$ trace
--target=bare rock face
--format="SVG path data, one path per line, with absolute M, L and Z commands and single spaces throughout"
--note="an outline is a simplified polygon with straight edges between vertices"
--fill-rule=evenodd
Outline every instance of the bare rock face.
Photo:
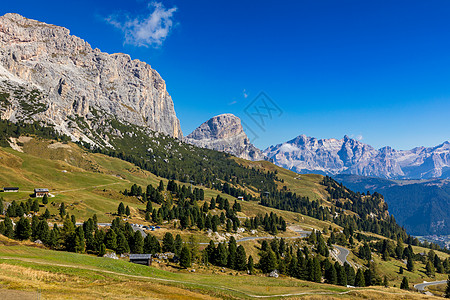
M 232 114 L 223 114 L 214 117 L 202 124 L 184 139 L 184 141 L 199 147 L 206 148 L 229 153 L 238 157 L 253 161 L 264 160 L 264 156 L 261 151 L 254 146 L 249 140 L 243 129 L 240 119 Z
M 43 121 L 54 125 L 57 130 L 68 135 L 77 140 L 81 139 L 92 144 L 107 145 L 110 136 L 121 134 L 115 123 L 137 126 L 182 139 L 182 133 L 172 100 L 166 89 L 166 84 L 159 74 L 147 64 L 138 60 L 133 60 L 127 54 L 108 54 L 92 48 L 88 43 L 77 37 L 70 34 L 68 29 L 28 19 L 16 14 L 7 14 L 0 17 L 0 118 L 15 121 Z
M 342 139 L 318 139 L 301 135 L 294 139 L 284 143 L 267 148 L 263 153 L 276 164 L 299 173 L 318 173 L 330 175 L 345 174 L 380 177 L 390 179 L 418 179 L 441 178 L 450 178 L 450 143 L 446 142 L 438 146 L 428 148 L 420 147 L 409 150 L 397 150 L 387 147 L 376 149 L 357 140 L 352 139 L 346 136 Z

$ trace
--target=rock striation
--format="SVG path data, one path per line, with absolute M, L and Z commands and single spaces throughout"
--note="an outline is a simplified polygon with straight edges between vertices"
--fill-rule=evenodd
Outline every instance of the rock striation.
M 239 118 L 232 114 L 221 114 L 210 119 L 202 124 L 184 139 L 184 141 L 199 147 L 206 148 L 229 153 L 238 157 L 253 161 L 264 160 L 264 156 L 261 151 L 254 146 L 249 140 L 243 129 Z
M 0 18 L 0 118 L 15 121 L 39 121 L 54 125 L 57 130 L 70 136 L 75 140 L 83 140 L 92 144 L 107 146 L 111 135 L 118 136 L 124 133 L 113 124 L 119 123 L 141 127 L 153 131 L 160 132 L 173 137 L 182 138 L 182 133 L 179 121 L 175 113 L 173 101 L 167 91 L 165 82 L 158 73 L 147 64 L 138 60 L 133 60 L 126 54 L 108 54 L 92 48 L 87 42 L 70 34 L 68 29 L 28 19 L 17 14 L 6 14 Z
M 440 178 L 450 178 L 450 143 L 446 142 L 435 147 L 418 147 L 411 150 L 397 150 L 387 147 L 376 149 L 357 140 L 352 139 L 346 136 L 342 139 L 318 139 L 301 135 L 292 140 L 267 148 L 263 153 L 276 164 L 299 173 L 318 173 L 330 175 L 343 174 L 349 174 L 378 177 L 390 179 L 417 179 Z

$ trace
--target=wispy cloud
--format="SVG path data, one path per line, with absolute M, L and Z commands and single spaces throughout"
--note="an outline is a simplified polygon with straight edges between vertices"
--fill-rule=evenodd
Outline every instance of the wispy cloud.
M 363 136 L 360 134 L 356 136 L 356 139 L 360 141 L 363 140 Z
M 245 99 L 246 98 L 248 97 L 248 94 L 245 88 L 243 91 L 243 95 Z
M 138 46 L 151 47 L 160 47 L 169 34 L 174 25 L 173 16 L 177 10 L 176 6 L 167 10 L 161 2 L 151 2 L 148 6 L 149 14 L 139 16 L 131 17 L 127 14 L 111 15 L 105 19 L 110 24 L 123 31 L 125 39 L 125 43 Z

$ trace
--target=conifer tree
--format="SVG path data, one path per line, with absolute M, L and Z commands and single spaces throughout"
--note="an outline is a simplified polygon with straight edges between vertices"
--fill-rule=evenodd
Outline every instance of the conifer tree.
M 128 242 L 125 236 L 122 232 L 119 232 L 118 236 L 117 234 L 117 242 L 116 253 L 119 254 L 128 253 L 130 250 Z
M 106 251 L 106 247 L 104 243 L 102 243 L 104 242 L 100 243 L 98 251 L 98 256 L 103 257 L 105 255 Z
M 191 254 L 187 246 L 184 245 L 181 250 L 180 257 L 180 266 L 183 268 L 187 268 L 191 266 Z
M 388 279 L 386 275 L 384 275 L 383 282 L 383 286 L 387 288 L 388 286 L 389 288 L 389 284 Z
M 121 201 L 118 207 L 118 215 L 121 216 L 124 214 L 125 214 L 125 208 L 123 203 Z
M 46 209 L 43 215 L 44 220 L 45 219 L 49 219 L 51 215 L 50 216 L 50 211 L 47 209 Z
M 365 280 L 364 275 L 361 269 L 358 269 L 356 273 L 355 280 L 355 286 L 360 287 L 364 287 L 365 285 Z
M 237 246 L 235 238 L 232 236 L 231 235 L 228 245 L 228 249 L 227 266 L 232 269 L 234 269 L 236 264 Z
M 138 254 L 143 253 L 144 240 L 143 239 L 140 231 L 135 231 L 134 235 L 133 236 L 133 243 L 131 249 L 130 249 L 132 253 L 136 253 Z
M 237 246 L 236 259 L 235 266 L 236 270 L 243 271 L 247 269 L 247 258 L 246 254 L 245 249 L 242 245 Z
M 163 238 L 162 251 L 165 252 L 174 252 L 174 240 L 173 236 L 170 232 L 166 232 Z
M 248 259 L 247 266 L 247 267 L 249 274 L 253 274 L 254 270 L 254 264 L 253 257 L 250 255 Z
M 106 248 L 113 250 L 115 250 L 117 246 L 117 236 L 116 232 L 112 229 L 109 229 L 106 234 L 105 237 L 105 244 Z
M 177 234 L 175 238 L 174 245 L 174 253 L 179 256 L 180 255 L 183 244 L 183 242 L 180 234 Z
M 408 280 L 406 276 L 404 276 L 400 286 L 401 289 L 408 290 L 409 288 L 409 284 Z
M 125 214 L 128 216 L 130 216 L 131 213 L 130 210 L 129 206 L 127 205 L 125 210 Z
M 64 202 L 62 202 L 59 209 L 59 213 L 61 217 L 64 217 L 66 215 L 66 211 Z
M 414 265 L 413 260 L 410 254 L 407 259 L 407 270 L 411 272 L 414 270 Z
M 3 203 L 3 197 L 0 197 L 0 214 L 3 215 L 4 206 Z
M 44 196 L 42 200 L 42 202 L 44 205 L 48 204 L 48 198 L 47 194 L 44 194 Z
M 435 275 L 435 270 L 434 266 L 431 262 L 430 260 L 427 260 L 426 266 L 425 270 L 426 268 L 426 275 L 430 277 L 434 277 Z
M 20 240 L 25 240 L 29 238 L 31 234 L 31 227 L 29 222 L 28 219 L 27 219 L 22 216 L 16 225 L 15 232 L 15 237 Z
M 11 238 L 14 236 L 14 229 L 12 221 L 9 217 L 10 216 L 6 215 L 4 221 L 5 228 L 4 233 L 5 236 Z
M 447 281 L 446 289 L 444 293 L 444 297 L 446 298 L 450 298 L 450 276 L 449 274 Z

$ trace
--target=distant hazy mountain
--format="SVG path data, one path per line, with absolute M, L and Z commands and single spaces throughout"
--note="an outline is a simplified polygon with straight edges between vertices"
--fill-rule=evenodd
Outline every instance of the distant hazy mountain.
M 202 124 L 184 139 L 185 142 L 201 147 L 229 153 L 238 157 L 255 161 L 264 159 L 264 154 L 250 142 L 242 127 L 240 119 L 232 114 L 221 114 L 210 119 Z
M 372 193 L 376 191 L 384 195 L 390 213 L 394 215 L 399 224 L 405 227 L 408 232 L 415 235 L 428 235 L 432 234 L 445 235 L 450 235 L 450 180 L 446 179 L 412 180 L 392 180 L 359 176 L 357 175 L 338 175 L 333 176 L 336 181 L 341 182 L 346 186 L 352 190 L 362 192 L 370 191 Z
M 372 176 L 390 179 L 415 179 L 450 178 L 450 143 L 446 142 L 435 147 L 418 147 L 411 150 L 397 150 L 387 147 L 376 149 L 359 141 L 346 136 L 342 139 L 318 139 L 301 135 L 292 140 L 267 148 L 263 153 L 276 164 L 299 173 L 318 173 L 330 175 L 343 174 L 351 174 L 367 176 Z

